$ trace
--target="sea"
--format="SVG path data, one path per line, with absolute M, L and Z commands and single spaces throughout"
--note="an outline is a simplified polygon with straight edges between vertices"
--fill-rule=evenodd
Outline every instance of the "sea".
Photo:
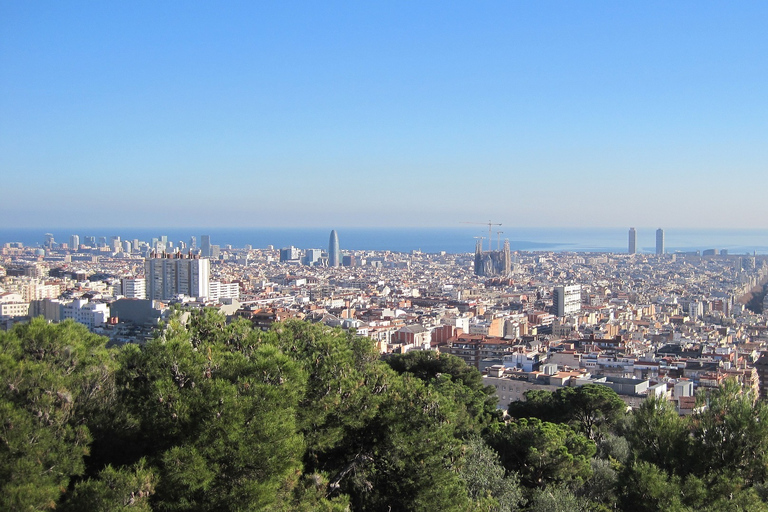
M 180 241 L 187 243 L 195 235 L 199 247 L 201 235 L 210 235 L 212 244 L 242 248 L 248 245 L 254 248 L 279 248 L 293 246 L 302 249 L 327 248 L 332 227 L 324 228 L 107 228 L 66 229 L 12 228 L 0 229 L 0 245 L 11 242 L 20 242 L 29 247 L 43 247 L 46 233 L 52 233 L 56 242 L 68 243 L 70 235 L 78 234 L 82 244 L 85 236 L 104 237 L 119 236 L 123 240 L 148 241 L 165 236 L 175 244 Z M 489 248 L 488 231 L 479 226 L 448 228 L 336 228 L 342 250 L 367 250 L 401 252 L 420 251 L 426 253 L 472 253 L 480 236 L 485 250 Z M 599 252 L 626 253 L 628 244 L 628 228 L 558 228 L 512 227 L 502 226 L 503 234 L 494 229 L 490 247 L 495 250 L 509 239 L 512 251 L 543 252 Z M 768 229 L 665 229 L 666 253 L 697 251 L 710 249 L 727 250 L 729 254 L 768 254 Z M 638 253 L 655 253 L 655 228 L 636 228 Z

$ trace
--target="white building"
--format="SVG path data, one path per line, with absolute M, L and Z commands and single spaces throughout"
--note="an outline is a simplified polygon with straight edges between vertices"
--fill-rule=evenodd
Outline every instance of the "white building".
M 223 283 L 216 281 L 211 281 L 209 284 L 209 294 L 207 297 L 208 301 L 218 302 L 223 299 L 239 299 L 239 295 L 240 291 L 238 283 Z
M 71 319 L 77 322 L 85 325 L 90 329 L 103 325 L 109 318 L 109 310 L 107 304 L 103 303 L 90 302 L 86 299 L 79 298 L 65 304 L 62 309 L 62 320 Z
M 20 318 L 28 316 L 29 310 L 29 303 L 23 301 L 21 295 L 16 293 L 2 293 L 0 296 L 0 320 L 6 320 L 14 318 Z
M 558 286 L 553 289 L 553 304 L 555 308 L 555 316 L 560 317 L 568 316 L 579 313 L 581 309 L 581 285 L 570 285 L 566 286 Z
M 145 278 L 134 278 L 124 278 L 121 280 L 122 288 L 122 295 L 127 298 L 146 299 L 146 282 Z
M 192 297 L 210 297 L 210 260 L 194 257 L 185 257 L 182 253 L 172 254 L 164 254 L 159 257 L 151 257 L 145 261 L 146 291 L 146 298 L 154 300 L 169 300 L 181 295 Z

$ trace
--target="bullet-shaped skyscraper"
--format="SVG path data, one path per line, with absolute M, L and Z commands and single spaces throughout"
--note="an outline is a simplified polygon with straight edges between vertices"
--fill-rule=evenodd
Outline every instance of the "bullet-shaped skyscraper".
M 329 242 L 328 257 L 328 263 L 330 267 L 339 267 L 341 259 L 340 256 L 340 251 L 338 235 L 336 230 L 332 230 L 330 234 Z
M 665 244 L 664 233 L 663 229 L 659 228 L 656 232 L 656 255 L 663 255 L 665 252 Z
M 637 234 L 635 228 L 631 227 L 629 230 L 628 241 L 628 254 L 636 254 L 637 238 Z

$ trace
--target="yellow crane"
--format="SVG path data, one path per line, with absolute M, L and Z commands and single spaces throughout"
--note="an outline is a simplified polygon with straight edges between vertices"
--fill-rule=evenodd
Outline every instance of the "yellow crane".
M 483 222 L 473 222 L 463 221 L 460 223 L 468 224 L 483 225 L 487 225 L 489 230 L 488 233 L 489 247 L 488 251 L 492 251 L 492 226 L 501 226 L 501 223 L 493 223 L 490 219 L 487 223 Z

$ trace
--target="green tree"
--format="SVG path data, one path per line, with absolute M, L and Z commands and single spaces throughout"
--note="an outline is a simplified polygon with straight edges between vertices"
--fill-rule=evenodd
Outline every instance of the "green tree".
M 652 396 L 644 401 L 631 415 L 626 434 L 626 438 L 636 458 L 651 463 L 668 472 L 684 475 L 688 473 L 689 459 L 690 431 L 686 420 L 680 417 L 671 402 L 665 399 Z
M 517 472 L 523 484 L 530 488 L 543 488 L 550 484 L 560 484 L 569 483 L 580 484 L 591 476 L 590 460 L 596 453 L 596 444 L 567 425 L 544 422 L 535 418 L 517 420 L 506 424 L 502 423 L 493 424 L 488 431 L 487 442 L 499 453 L 502 463 L 507 470 Z
M 497 399 L 494 388 L 483 383 L 482 374 L 475 368 L 466 364 L 461 358 L 448 354 L 443 354 L 433 351 L 412 351 L 405 354 L 392 356 L 386 360 L 390 367 L 401 374 L 408 373 L 434 386 L 442 393 L 463 405 L 466 410 L 466 416 L 463 426 L 458 430 L 463 434 L 478 433 L 493 417 L 497 416 Z
M 232 337 L 233 330 L 222 322 L 220 317 L 205 312 L 192 315 L 193 325 L 188 331 L 172 324 L 164 336 L 147 344 L 142 350 L 131 349 L 122 352 L 123 368 L 118 377 L 123 392 L 122 400 L 135 417 L 134 452 L 144 455 L 158 471 L 159 477 L 152 503 L 155 510 L 215 510 L 260 509 L 275 506 L 280 490 L 287 486 L 291 488 L 300 472 L 303 443 L 296 424 L 297 406 L 306 385 L 306 375 L 298 365 L 273 345 L 263 342 L 248 332 Z
M 142 460 L 132 467 L 116 469 L 109 465 L 99 472 L 98 476 L 79 482 L 75 485 L 72 493 L 65 502 L 63 508 L 65 512 L 77 512 L 85 510 L 92 512 L 134 511 L 139 512 L 152 512 L 149 500 L 154 493 L 157 478 L 154 472 L 146 466 L 146 461 Z
M 696 456 L 699 474 L 728 472 L 750 484 L 765 481 L 768 474 L 768 405 L 761 401 L 756 402 L 752 391 L 743 392 L 737 382 L 728 379 L 724 385 L 709 394 L 703 408 L 693 416 L 693 452 Z
M 623 510 L 630 510 L 640 512 L 656 512 L 662 510 L 672 512 L 681 512 L 691 510 L 683 504 L 681 499 L 682 493 L 680 478 L 676 476 L 671 476 L 654 464 L 643 461 L 638 461 L 626 467 L 621 477 L 620 489 L 621 503 Z
M 583 386 L 573 387 L 564 387 L 552 392 L 540 390 L 531 390 L 525 393 L 526 401 L 514 402 L 510 403 L 508 410 L 511 417 L 518 418 L 531 417 L 554 423 L 571 423 L 589 438 L 598 441 L 604 434 L 606 429 L 611 429 L 622 417 L 627 406 L 614 391 L 606 386 L 595 384 L 588 384 Z
M 555 401 L 580 431 L 590 439 L 597 440 L 603 436 L 602 428 L 614 425 L 621 417 L 626 409 L 626 405 L 614 391 L 606 386 L 595 384 L 588 384 L 583 386 L 559 388 L 555 393 Z
M 343 443 L 347 434 L 364 427 L 377 413 L 377 408 L 389 386 L 389 378 L 386 374 L 386 366 L 381 362 L 371 340 L 355 336 L 339 329 L 334 330 L 321 325 L 297 321 L 288 321 L 275 325 L 269 333 L 259 334 L 264 339 L 273 339 L 275 344 L 301 366 L 308 376 L 306 389 L 301 398 L 298 408 L 298 426 L 305 438 L 307 449 L 305 460 L 309 472 L 322 467 L 321 459 Z
M 568 422 L 568 417 L 564 413 L 560 406 L 555 400 L 554 392 L 542 390 L 529 390 L 524 393 L 525 400 L 509 402 L 508 413 L 512 418 L 536 418 L 544 421 L 556 423 Z
M 531 512 L 586 512 L 590 510 L 589 503 L 586 499 L 577 496 L 567 488 L 561 486 L 551 485 L 547 487 L 536 491 L 527 510 Z
M 104 404 L 104 397 L 111 388 L 115 364 L 105 346 L 106 339 L 92 334 L 83 326 L 70 321 L 52 326 L 39 317 L 24 325 L 18 325 L 8 332 L 0 332 L 0 422 L 0 508 L 7 510 L 54 508 L 73 478 L 85 472 L 84 456 L 88 455 L 91 437 L 86 423 Z
M 460 511 L 472 508 L 465 485 L 458 472 L 461 464 L 462 444 L 455 434 L 457 406 L 442 395 L 424 384 L 421 380 L 406 375 L 401 377 L 390 371 L 386 376 L 388 389 L 377 409 L 377 414 L 361 428 L 350 432 L 333 456 L 335 470 L 329 487 L 336 492 L 349 495 L 354 510 L 395 510 L 410 511 L 453 510 Z
M 519 479 L 515 473 L 506 474 L 506 471 L 500 462 L 498 454 L 479 437 L 473 437 L 467 443 L 463 466 L 461 468 L 460 474 L 466 484 L 470 498 L 477 504 L 480 510 L 489 511 L 511 511 L 518 510 L 524 501 L 523 494 L 519 484 Z

